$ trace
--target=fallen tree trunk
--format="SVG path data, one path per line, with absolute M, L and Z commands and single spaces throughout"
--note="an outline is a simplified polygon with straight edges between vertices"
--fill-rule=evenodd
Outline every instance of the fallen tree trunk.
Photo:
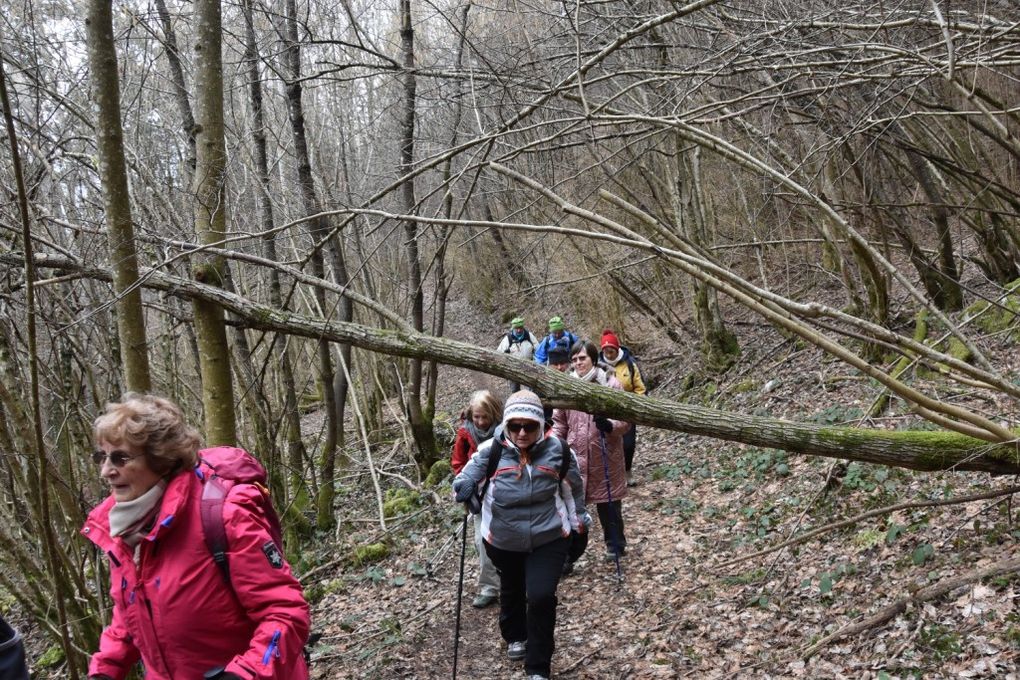
M 250 328 L 342 343 L 383 354 L 431 360 L 496 376 L 531 386 L 556 405 L 606 415 L 644 425 L 796 453 L 874 463 L 925 471 L 949 470 L 1020 474 L 1020 448 L 1017 441 L 994 444 L 949 431 L 891 431 L 817 425 L 723 411 L 599 387 L 515 358 L 458 341 L 402 330 L 381 329 L 352 323 L 324 320 L 277 309 L 209 285 L 147 269 L 141 277 L 140 285 L 188 298 L 213 302 L 234 313 Z M 113 277 L 107 270 L 84 267 L 67 257 L 37 254 L 35 263 L 40 267 L 75 271 L 88 278 L 110 281 Z M 18 255 L 0 255 L 0 261 L 16 263 Z

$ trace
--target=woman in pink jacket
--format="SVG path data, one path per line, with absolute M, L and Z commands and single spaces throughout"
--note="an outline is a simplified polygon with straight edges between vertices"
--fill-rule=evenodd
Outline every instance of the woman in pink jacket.
M 181 409 L 171 401 L 150 395 L 127 394 L 122 402 L 109 404 L 93 426 L 97 451 L 92 456 L 112 494 L 91 512 L 82 532 L 110 559 L 112 620 L 103 633 L 88 670 L 90 679 L 122 680 L 140 659 L 147 680 L 197 680 L 202 678 L 304 680 L 309 677 L 302 650 L 309 632 L 309 611 L 300 587 L 272 537 L 262 489 L 254 484 L 236 484 L 222 503 L 222 521 L 227 541 L 228 572 L 221 571 L 205 542 L 201 510 L 203 475 L 197 464 L 199 435 L 185 423 Z
M 606 558 L 613 559 L 624 554 L 626 545 L 621 501 L 627 494 L 626 476 L 622 437 L 632 425 L 626 422 L 593 415 L 581 411 L 556 409 L 553 415 L 553 434 L 566 440 L 575 453 L 585 485 L 585 504 L 595 502 L 606 545 Z M 590 341 L 579 341 L 571 348 L 570 357 L 573 368 L 572 375 L 580 379 L 619 390 L 623 389 L 615 377 L 597 366 L 598 348 Z M 608 467 L 608 485 L 605 472 Z

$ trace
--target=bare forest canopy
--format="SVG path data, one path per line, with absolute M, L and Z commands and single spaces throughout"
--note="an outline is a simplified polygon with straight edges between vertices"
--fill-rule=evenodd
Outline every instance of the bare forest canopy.
M 446 453 L 436 436 L 443 363 L 531 384 L 559 403 L 627 418 L 637 423 L 796 452 L 931 470 L 1018 472 L 1020 368 L 1008 359 L 1020 338 L 1020 6 L 1013 0 L 917 3 L 720 0 L 515 3 L 285 0 L 273 3 L 58 1 L 8 5 L 0 22 L 0 100 L 3 112 L 0 224 L 0 449 L 20 453 L 0 457 L 0 586 L 41 622 L 73 660 L 93 646 L 103 601 L 77 566 L 103 567 L 70 537 L 99 490 L 76 453 L 88 446 L 89 424 L 103 402 L 129 389 L 163 392 L 203 418 L 208 441 L 244 441 L 264 454 L 295 539 L 334 527 L 338 471 L 347 463 L 374 469 L 373 448 L 389 445 L 394 412 L 407 428 L 412 486 Z M 512 315 L 526 313 L 531 327 L 566 311 L 573 329 L 590 338 L 609 325 L 639 350 L 656 347 L 699 385 L 719 382 L 748 355 L 740 329 L 756 323 L 774 339 L 817 351 L 874 389 L 860 427 L 829 427 L 711 409 L 680 400 L 609 393 L 482 349 Z M 301 415 L 313 409 L 325 419 L 320 430 L 307 431 Z M 765 361 L 749 362 L 752 385 L 766 383 Z M 65 592 L 54 611 L 47 593 Z

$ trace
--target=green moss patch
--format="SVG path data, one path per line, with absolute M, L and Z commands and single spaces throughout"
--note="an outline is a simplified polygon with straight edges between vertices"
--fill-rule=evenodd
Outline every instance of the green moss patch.
M 420 503 L 420 498 L 417 493 L 409 489 L 402 488 L 400 489 L 390 489 L 386 491 L 383 506 L 383 512 L 385 517 L 389 518 L 408 513 L 416 509 Z
M 432 488 L 437 486 L 452 473 L 452 469 L 448 460 L 442 459 L 437 461 L 432 465 L 424 482 L 425 488 Z
M 374 543 L 367 545 L 361 546 L 355 549 L 353 560 L 355 566 L 360 566 L 382 560 L 389 556 L 390 550 L 388 546 L 384 543 Z

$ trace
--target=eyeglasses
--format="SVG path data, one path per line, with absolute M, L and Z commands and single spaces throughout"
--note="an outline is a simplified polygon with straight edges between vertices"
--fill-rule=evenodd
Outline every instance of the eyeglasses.
M 508 422 L 506 428 L 512 433 L 517 434 L 522 430 L 526 433 L 531 434 L 535 432 L 539 429 L 540 425 L 539 423 L 532 421 L 526 422 Z
M 108 453 L 102 450 L 95 450 L 92 455 L 93 462 L 97 465 L 102 465 L 107 458 L 113 466 L 120 469 L 130 461 L 141 456 L 133 456 L 120 450 L 116 450 Z

